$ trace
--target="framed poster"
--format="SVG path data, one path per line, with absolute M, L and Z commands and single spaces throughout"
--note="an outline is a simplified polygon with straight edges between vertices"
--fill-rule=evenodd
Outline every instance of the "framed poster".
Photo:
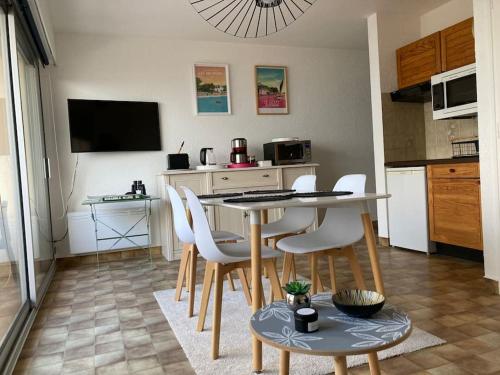
M 230 92 L 229 83 L 229 66 L 226 64 L 195 64 L 193 69 L 195 94 L 195 110 L 197 115 L 224 115 L 231 114 Z
M 282 66 L 255 66 L 256 91 L 257 111 L 257 115 L 267 114 L 280 115 L 289 113 L 287 82 L 287 68 Z

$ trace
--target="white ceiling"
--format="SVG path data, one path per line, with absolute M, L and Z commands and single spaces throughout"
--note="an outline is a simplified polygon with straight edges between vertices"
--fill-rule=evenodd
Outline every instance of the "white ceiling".
M 367 48 L 366 16 L 376 11 L 414 14 L 418 16 L 448 1 L 442 0 L 319 0 L 301 17 L 290 26 L 275 34 L 260 39 L 241 39 L 223 33 L 215 29 L 199 16 L 187 0 L 49 0 L 52 23 L 57 34 L 67 32 L 93 34 L 149 36 L 160 36 L 175 39 L 203 40 L 225 42 L 236 42 L 293 46 L 359 49 Z

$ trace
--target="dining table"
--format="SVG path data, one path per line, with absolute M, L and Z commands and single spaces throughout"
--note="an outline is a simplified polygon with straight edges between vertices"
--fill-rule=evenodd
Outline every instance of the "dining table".
M 249 212 L 250 219 L 251 274 L 252 313 L 257 312 L 262 306 L 263 295 L 262 290 L 262 269 L 261 248 L 262 244 L 261 231 L 262 219 L 266 220 L 268 210 L 275 209 L 285 209 L 289 207 L 300 207 L 329 208 L 347 205 L 357 205 L 360 209 L 360 213 L 369 257 L 376 290 L 380 294 L 385 294 L 384 286 L 376 244 L 376 239 L 368 204 L 371 201 L 390 198 L 390 194 L 366 193 L 355 193 L 346 195 L 312 197 L 302 198 L 294 197 L 290 199 L 269 201 L 232 203 L 223 198 L 203 198 L 199 200 L 203 206 L 222 207 Z M 252 333 L 252 366 L 254 372 L 259 373 L 263 371 L 262 360 L 262 342 Z

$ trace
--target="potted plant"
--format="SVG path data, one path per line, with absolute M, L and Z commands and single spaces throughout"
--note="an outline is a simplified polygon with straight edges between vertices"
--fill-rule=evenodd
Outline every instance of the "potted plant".
M 295 281 L 288 283 L 282 288 L 287 293 L 286 296 L 287 306 L 294 311 L 300 308 L 310 307 L 311 303 L 310 293 L 309 292 L 311 286 L 312 285 L 304 281 Z

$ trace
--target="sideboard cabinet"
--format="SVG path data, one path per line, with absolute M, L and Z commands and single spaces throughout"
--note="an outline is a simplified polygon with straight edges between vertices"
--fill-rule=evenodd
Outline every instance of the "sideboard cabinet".
M 284 189 L 290 188 L 297 177 L 308 174 L 316 175 L 316 169 L 319 164 L 307 164 L 241 169 L 224 169 L 209 171 L 183 170 L 179 171 L 167 171 L 158 176 L 158 189 L 161 198 L 160 207 L 160 228 L 162 248 L 162 252 L 167 260 L 174 260 L 179 258 L 181 253 L 181 245 L 178 240 L 173 227 L 172 214 L 166 189 L 167 184 L 171 185 L 183 196 L 180 186 L 186 186 L 198 194 L 210 194 L 240 192 L 251 190 Z M 206 213 L 213 230 L 227 230 L 241 235 L 246 238 L 248 234 L 249 222 L 248 213 L 226 208 L 209 208 Z M 279 219 L 282 214 L 281 210 L 273 210 L 268 213 L 269 222 Z

